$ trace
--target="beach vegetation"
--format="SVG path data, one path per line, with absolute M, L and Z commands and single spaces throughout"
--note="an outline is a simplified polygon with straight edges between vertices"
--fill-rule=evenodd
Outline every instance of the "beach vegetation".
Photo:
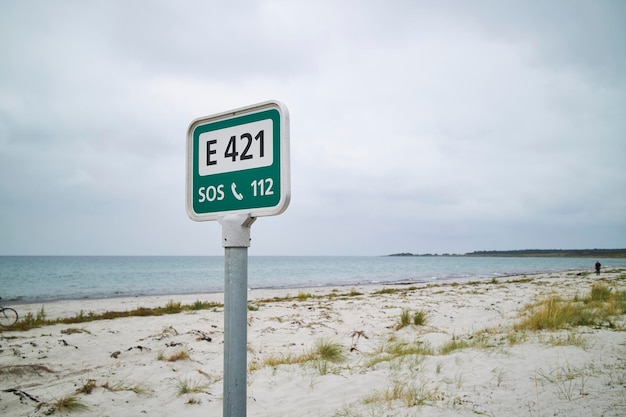
M 522 321 L 514 326 L 514 330 L 555 330 L 564 328 L 565 326 L 574 322 L 573 317 L 576 311 L 572 302 L 567 303 L 554 295 L 539 302 L 525 307 L 530 312 Z
M 300 291 L 296 297 L 297 300 L 300 301 L 305 301 L 312 298 L 313 297 L 312 294 Z
M 83 411 L 88 410 L 89 407 L 74 393 L 48 402 L 42 402 L 38 404 L 37 409 L 44 407 L 51 407 L 51 409 L 45 411 L 44 414 L 50 415 L 57 411 L 60 413 L 74 412 L 79 411 Z
M 392 338 L 392 339 L 382 344 L 382 346 L 375 351 L 372 358 L 367 362 L 366 367 L 372 367 L 383 362 L 389 362 L 409 356 L 424 356 L 433 355 L 434 351 L 429 344 L 422 341 L 409 342 L 401 340 L 397 340 Z
M 158 361 L 175 362 L 181 360 L 186 360 L 190 359 L 189 351 L 182 348 L 168 354 L 163 351 L 159 351 L 156 358 Z
M 438 388 L 428 386 L 430 385 L 423 381 L 412 383 L 405 381 L 396 380 L 387 388 L 383 391 L 372 394 L 364 399 L 365 405 L 370 404 L 383 402 L 389 404 L 390 407 L 392 403 L 399 401 L 403 402 L 408 408 L 434 404 L 437 400 L 441 399 Z
M 181 360 L 187 360 L 190 358 L 189 351 L 185 349 L 179 349 L 174 352 L 166 357 L 167 362 L 175 362 Z
M 42 324 L 36 322 L 35 319 L 34 315 L 30 312 L 29 312 L 25 314 L 23 318 L 12 326 L 12 328 L 18 330 L 22 328 L 31 329 L 29 328 L 38 327 Z
M 35 320 L 38 322 L 44 322 L 46 319 L 46 314 L 44 308 L 44 306 L 40 306 L 42 307 L 36 312 L 36 315 Z
M 558 398 L 569 401 L 579 398 L 588 394 L 585 389 L 585 385 L 591 375 L 590 370 L 583 368 L 577 368 L 568 364 L 564 366 L 560 366 L 549 371 L 538 369 L 536 373 L 542 381 L 548 382 L 554 387 Z
M 179 397 L 186 394 L 201 393 L 205 391 L 208 387 L 208 384 L 193 380 L 186 378 L 188 379 L 179 379 L 177 386 L 177 391 Z
M 38 364 L 29 364 L 27 365 L 18 365 L 0 366 L 0 376 L 14 376 L 19 377 L 39 375 L 43 373 L 48 373 L 52 374 L 56 372 L 46 366 Z
M 372 295 L 388 295 L 395 294 L 399 292 L 405 291 L 405 289 L 395 288 L 382 288 L 382 289 L 372 292 Z
M 59 331 L 63 334 L 69 335 L 73 334 L 82 333 L 91 334 L 88 330 L 79 328 L 69 328 Z
M 497 343 L 494 339 L 492 330 L 487 329 L 482 331 L 462 336 L 457 336 L 453 334 L 451 340 L 439 347 L 438 354 L 443 355 L 447 355 L 457 350 L 467 349 L 465 348 L 484 349 L 497 346 Z
M 428 314 L 425 310 L 421 309 L 415 312 L 413 316 L 413 324 L 417 326 L 422 326 L 426 324 L 428 318 Z
M 464 376 L 463 372 L 458 372 L 455 374 L 454 385 L 456 389 L 461 389 L 463 386 L 464 378 Z
M 500 388 L 507 377 L 509 372 L 504 368 L 500 367 L 495 367 L 492 371 L 496 380 L 496 386 Z
M 164 308 L 164 312 L 167 314 L 173 314 L 178 313 L 182 311 L 182 307 L 181 302 L 174 302 L 173 300 L 169 300 L 165 307 Z
M 126 390 L 129 391 L 130 391 L 136 394 L 140 394 L 144 393 L 148 391 L 144 386 L 138 383 L 130 385 L 128 385 L 126 386 Z
M 189 310 L 196 311 L 201 310 L 205 310 L 213 308 L 216 304 L 211 302 L 206 301 L 196 300 L 191 304 L 189 306 Z
M 443 368 L 444 364 L 442 362 L 438 362 L 436 366 L 436 373 L 439 374 L 440 374 Z
M 96 387 L 96 380 L 92 379 L 88 379 L 83 385 L 78 388 L 77 387 L 76 393 L 81 394 L 91 394 Z
M 262 360 L 254 360 L 249 363 L 248 368 L 249 371 L 252 372 L 256 371 L 265 367 L 276 367 L 280 365 L 288 365 L 298 363 L 302 363 L 303 359 L 299 356 L 288 354 L 290 355 L 286 355 L 271 355 L 266 357 Z
M 320 339 L 315 342 L 314 347 L 307 352 L 300 355 L 287 354 L 277 355 L 271 355 L 261 360 L 255 360 L 250 362 L 248 366 L 249 371 L 255 371 L 267 367 L 275 367 L 281 365 L 303 364 L 316 361 L 315 366 L 322 372 L 328 373 L 327 365 L 322 362 L 340 363 L 344 361 L 346 357 L 343 347 L 339 343 L 325 339 Z
M 317 360 L 319 361 L 315 361 L 315 368 L 320 375 L 326 375 L 330 373 L 333 373 L 331 368 L 329 368 L 329 362 L 324 360 Z
M 363 293 L 353 288 L 349 292 L 343 293 L 339 293 L 337 289 L 333 289 L 332 292 L 327 295 L 328 300 L 333 301 L 331 300 L 340 299 L 344 299 L 358 297 L 364 295 Z
M 22 319 L 9 328 L 12 330 L 19 330 L 32 328 L 41 326 L 47 324 L 46 315 L 43 305 L 35 314 L 31 312 L 26 313 Z
M 135 309 L 126 311 L 107 311 L 100 313 L 89 312 L 85 314 L 82 310 L 74 316 L 54 319 L 48 319 L 43 306 L 34 314 L 31 312 L 26 313 L 22 319 L 6 330 L 12 330 L 25 331 L 33 328 L 37 328 L 50 325 L 63 324 L 75 324 L 95 321 L 129 317 L 135 317 L 158 316 L 168 314 L 174 314 L 186 311 L 215 309 L 223 307 L 223 303 L 213 302 L 199 302 L 197 301 L 190 305 L 183 305 L 179 302 L 170 301 L 165 306 L 149 308 L 143 307 L 139 307 Z M 6 329 L 0 328 L 0 332 Z
M 606 302 L 610 300 L 612 294 L 611 293 L 612 289 L 607 286 L 603 284 L 594 284 L 592 287 L 588 298 L 583 301 L 588 302 L 586 303 L 593 302 Z
M 523 343 L 527 340 L 528 336 L 526 332 L 524 331 L 511 331 L 506 334 L 506 335 L 505 339 L 509 346 L 511 346 L 518 345 Z
M 439 355 L 447 355 L 457 350 L 468 348 L 473 346 L 471 344 L 466 338 L 460 338 L 455 335 L 453 335 L 450 341 L 446 343 L 439 348 Z
M 556 296 L 551 296 L 525 307 L 522 312 L 522 320 L 514 326 L 514 330 L 557 330 L 581 326 L 606 326 L 610 328 L 616 327 L 613 317 L 620 316 L 626 313 L 626 291 L 614 291 L 602 284 L 595 284 L 591 289 L 588 295 L 584 297 L 577 296 L 570 300 L 563 299 Z
M 312 358 L 330 362 L 341 362 L 345 360 L 345 355 L 343 347 L 339 343 L 335 342 L 325 339 L 320 339 L 315 342 L 314 348 L 310 354 Z
M 410 315 L 410 311 L 407 309 L 403 309 L 401 312 L 400 316 L 400 320 L 397 326 L 396 327 L 397 331 L 409 325 L 411 321 Z
M 563 335 L 551 335 L 545 343 L 555 346 L 574 346 L 579 347 L 586 350 L 590 347 L 589 343 L 585 337 L 581 334 L 577 333 L 573 331 L 568 331 Z
M 115 382 L 107 381 L 101 385 L 101 387 L 111 392 L 115 392 L 128 391 L 138 394 L 144 393 L 147 391 L 142 385 L 138 383 L 132 384 L 128 384 L 123 381 Z
M 362 337 L 365 339 L 369 339 L 369 338 L 365 333 L 365 332 L 361 330 L 357 330 L 357 331 L 352 332 L 351 336 L 352 340 L 351 344 L 350 351 L 358 351 L 358 349 L 357 345 L 360 338 Z
M 428 313 L 422 309 L 418 310 L 411 315 L 411 311 L 407 309 L 403 309 L 400 314 L 399 322 L 396 326 L 396 330 L 399 330 L 412 324 L 418 326 L 426 325 Z
M 335 413 L 331 416 L 334 417 L 363 417 L 363 414 L 353 409 L 354 408 L 350 405 L 345 405 L 339 410 L 335 411 Z M 377 415 L 375 414 L 368 414 L 371 415 Z

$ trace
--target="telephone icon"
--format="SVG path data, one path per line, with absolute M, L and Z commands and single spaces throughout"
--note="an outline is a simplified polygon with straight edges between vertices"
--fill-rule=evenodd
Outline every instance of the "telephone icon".
M 243 200 L 243 196 L 241 193 L 237 192 L 236 185 L 237 184 L 233 182 L 231 185 L 231 191 L 235 198 L 240 201 Z

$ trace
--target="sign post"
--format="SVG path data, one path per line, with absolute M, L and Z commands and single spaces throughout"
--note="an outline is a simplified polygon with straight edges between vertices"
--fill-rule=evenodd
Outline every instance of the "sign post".
M 281 214 L 288 207 L 290 196 L 289 144 L 289 120 L 287 108 L 274 100 L 194 120 L 189 127 L 187 135 L 187 176 L 186 199 L 188 216 L 195 221 L 218 220 L 222 227 L 222 245 L 225 249 L 224 330 L 224 364 L 223 417 L 246 417 L 247 339 L 247 280 L 248 258 L 247 249 L 250 245 L 250 227 L 257 217 Z

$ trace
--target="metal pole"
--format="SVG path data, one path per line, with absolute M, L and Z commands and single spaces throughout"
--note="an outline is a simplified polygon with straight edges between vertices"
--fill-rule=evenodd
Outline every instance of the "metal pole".
M 224 307 L 224 398 L 224 417 L 246 417 L 246 405 L 247 339 L 247 248 L 233 247 L 226 247 L 225 252 L 225 284 Z
M 250 227 L 255 219 L 245 215 L 229 215 L 219 220 L 222 226 L 223 245 L 225 249 L 224 335 L 224 364 L 223 417 L 246 417 L 247 383 L 247 287 L 248 248 L 250 244 Z

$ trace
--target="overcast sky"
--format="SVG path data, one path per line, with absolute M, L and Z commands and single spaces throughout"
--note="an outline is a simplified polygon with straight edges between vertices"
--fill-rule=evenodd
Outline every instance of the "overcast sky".
M 441 253 L 538 248 L 626 248 L 626 2 L 620 0 L 548 1 L 191 1 L 51 1 L 5 0 L 0 3 L 0 254 L 81 255 L 222 255 L 220 224 L 216 222 L 192 222 L 185 210 L 186 131 L 193 119 L 275 98 L 289 108 L 291 135 L 291 204 L 283 215 L 259 218 L 252 227 L 251 255 L 380 255 L 397 252 Z

